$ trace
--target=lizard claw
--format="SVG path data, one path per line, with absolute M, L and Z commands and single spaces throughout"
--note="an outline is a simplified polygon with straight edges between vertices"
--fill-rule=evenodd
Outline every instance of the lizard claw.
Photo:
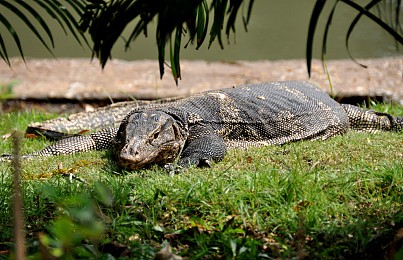
M 206 167 L 211 168 L 211 161 L 207 159 L 203 158 L 205 159 L 200 159 L 197 165 L 199 167 Z
M 14 155 L 10 154 L 2 154 L 0 157 L 0 162 L 11 161 L 13 159 Z M 22 159 L 29 159 L 33 158 L 33 155 L 19 155 L 19 158 Z
M 169 174 L 172 178 L 175 174 L 179 174 L 183 172 L 185 168 L 177 164 L 173 163 L 168 163 L 164 165 L 164 169 L 166 170 L 167 174 Z
M 179 174 L 183 172 L 188 168 L 194 165 L 198 167 L 206 167 L 211 168 L 211 160 L 204 158 L 199 159 L 191 160 L 191 158 L 184 158 L 186 159 L 182 159 L 177 163 L 168 163 L 163 166 L 166 171 L 170 176 L 174 176 L 175 174 Z
M 0 162 L 3 162 L 12 160 L 12 155 L 10 154 L 2 154 L 0 158 Z

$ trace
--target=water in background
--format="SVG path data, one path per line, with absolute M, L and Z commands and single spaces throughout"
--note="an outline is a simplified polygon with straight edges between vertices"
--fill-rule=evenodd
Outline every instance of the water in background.
M 246 33 L 241 22 L 242 17 L 238 16 L 237 34 L 230 34 L 229 44 L 225 44 L 225 49 L 221 50 L 217 43 L 213 43 L 212 48 L 208 49 L 208 38 L 205 43 L 198 51 L 190 44 L 187 49 L 182 49 L 181 59 L 200 59 L 212 61 L 223 60 L 263 60 L 296 59 L 305 58 L 306 38 L 309 21 L 315 0 L 259 0 L 255 2 L 249 27 Z M 402 49 L 397 50 L 395 41 L 377 25 L 363 17 L 352 35 L 350 43 L 352 54 L 358 58 L 377 57 L 403 55 Z M 357 13 L 352 9 L 340 3 L 333 21 L 328 41 L 328 59 L 349 58 L 345 45 L 345 36 L 350 23 Z M 153 25 L 148 29 L 149 38 L 142 37 L 131 45 L 131 49 L 125 52 L 123 39 L 116 44 L 112 54 L 114 58 L 128 60 L 157 59 L 157 52 Z M 71 35 L 67 36 L 55 22 L 51 27 L 54 34 L 56 47 L 53 52 L 56 57 L 90 57 L 91 53 L 88 47 L 81 47 Z M 24 52 L 27 57 L 46 58 L 52 56 L 26 27 L 21 21 L 15 29 L 20 36 Z M 316 34 L 315 51 L 315 56 L 320 57 L 323 29 L 329 12 L 322 14 L 321 21 Z M 18 52 L 4 28 L 0 25 L 0 33 L 7 41 L 9 56 L 18 56 Z M 16 16 L 7 15 L 6 10 L 0 10 L 9 18 Z M 184 43 L 188 40 L 183 36 Z M 128 29 L 125 34 L 130 34 Z M 13 25 L 17 24 L 13 21 Z

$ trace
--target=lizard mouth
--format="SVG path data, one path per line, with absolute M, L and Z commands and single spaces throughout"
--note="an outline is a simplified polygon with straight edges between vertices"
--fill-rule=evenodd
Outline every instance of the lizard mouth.
M 180 144 L 177 142 L 169 142 L 157 148 L 156 150 L 154 146 L 151 151 L 146 151 L 136 152 L 136 151 L 128 153 L 122 150 L 118 154 L 118 162 L 121 167 L 125 169 L 132 170 L 136 170 L 144 168 L 154 164 L 164 164 L 172 162 L 176 159 L 179 154 L 180 150 Z

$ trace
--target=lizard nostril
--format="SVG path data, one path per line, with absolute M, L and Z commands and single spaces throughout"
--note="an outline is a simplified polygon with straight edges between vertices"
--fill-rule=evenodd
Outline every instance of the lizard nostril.
M 124 153 L 126 153 L 130 156 L 134 156 L 139 155 L 139 150 L 133 147 L 128 147 L 128 148 L 121 150 L 123 151 L 127 151 Z

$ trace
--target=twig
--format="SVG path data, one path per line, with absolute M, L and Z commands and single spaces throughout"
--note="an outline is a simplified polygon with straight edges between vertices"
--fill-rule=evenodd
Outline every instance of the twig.
M 15 259 L 20 260 L 25 259 L 26 248 L 25 247 L 25 239 L 24 222 L 23 205 L 21 185 L 21 175 L 20 169 L 21 169 L 19 156 L 20 152 L 20 133 L 13 134 L 13 154 L 12 158 L 13 174 L 13 188 L 12 192 L 13 207 L 14 225 L 15 247 Z

